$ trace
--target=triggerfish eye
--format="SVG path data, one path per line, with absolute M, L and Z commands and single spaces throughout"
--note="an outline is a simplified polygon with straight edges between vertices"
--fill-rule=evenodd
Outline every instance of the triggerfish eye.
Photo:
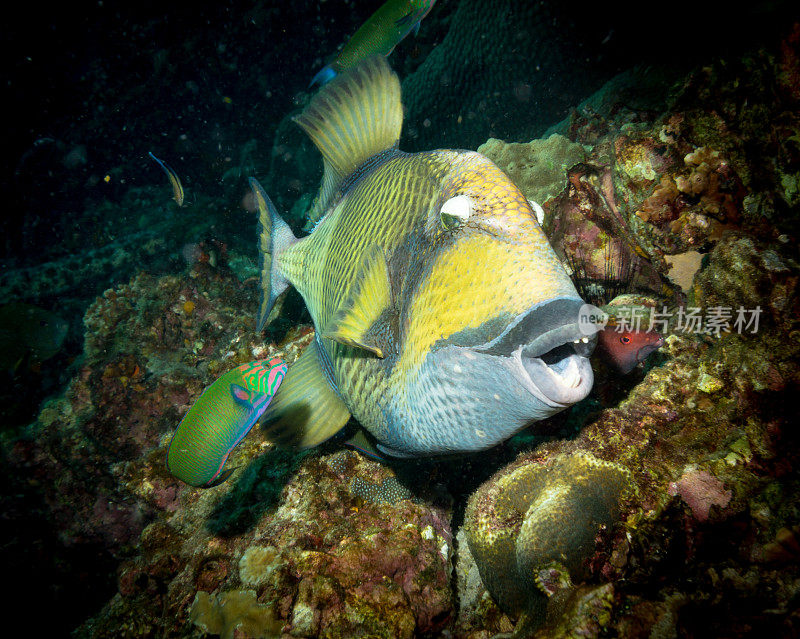
M 181 421 L 171 441 L 167 455 L 167 468 L 175 477 L 192 486 L 199 487 L 211 487 L 220 484 L 230 476 L 234 469 L 223 470 L 229 455 L 238 443 L 244 438 L 266 409 L 286 374 L 287 366 L 279 357 L 268 360 L 248 362 L 222 375 L 210 386 L 206 388 Z

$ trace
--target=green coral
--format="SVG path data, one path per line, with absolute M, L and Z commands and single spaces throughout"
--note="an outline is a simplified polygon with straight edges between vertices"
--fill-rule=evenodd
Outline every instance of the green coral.
M 527 198 L 541 204 L 560 193 L 567 184 L 567 173 L 570 168 L 586 159 L 586 153 L 583 147 L 558 134 L 554 134 L 544 139 L 535 139 L 527 143 L 507 143 L 500 140 L 491 138 L 479 147 L 477 151 L 490 159 L 506 172 Z
M 211 594 L 201 591 L 197 592 L 189 614 L 191 622 L 206 633 L 218 635 L 223 639 L 233 639 L 238 628 L 253 639 L 264 639 L 279 637 L 284 624 L 275 614 L 272 606 L 258 603 L 255 592 L 247 590 L 222 592 Z
M 600 460 L 588 454 L 559 455 L 546 463 L 529 462 L 508 467 L 480 487 L 470 498 L 465 515 L 465 529 L 469 546 L 484 584 L 500 607 L 513 616 L 521 617 L 521 625 L 538 625 L 543 619 L 546 597 L 570 588 L 570 577 L 581 577 L 582 562 L 594 551 L 594 541 L 600 526 L 611 526 L 617 518 L 619 498 L 631 483 L 630 471 L 620 466 Z
M 574 43 L 579 36 L 576 32 L 573 11 L 556 3 L 512 2 L 505 0 L 463 0 L 455 4 L 446 34 L 418 68 L 403 79 L 403 99 L 408 111 L 405 148 L 457 147 L 474 148 L 489 136 L 507 139 L 530 139 L 562 116 L 565 111 L 598 85 L 599 68 L 577 53 Z M 513 47 L 505 45 L 513 32 Z M 588 8 L 581 12 L 584 19 Z

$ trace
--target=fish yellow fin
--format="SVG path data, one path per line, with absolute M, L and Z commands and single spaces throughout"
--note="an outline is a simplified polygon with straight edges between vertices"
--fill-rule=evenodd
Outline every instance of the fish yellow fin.
M 260 283 L 261 295 L 256 331 L 260 332 L 266 324 L 271 310 L 277 298 L 287 289 L 289 282 L 277 266 L 277 258 L 280 253 L 297 241 L 290 228 L 280 217 L 274 205 L 257 180 L 251 177 L 249 181 L 257 206 L 259 214 L 258 245 L 260 260 Z
M 284 380 L 265 413 L 261 423 L 266 437 L 278 444 L 308 448 L 320 444 L 341 430 L 350 418 L 350 412 L 335 392 L 326 378 L 321 365 L 318 343 L 314 340 L 302 353 L 298 359 L 289 369 Z
M 335 78 L 321 89 L 295 120 L 308 135 L 324 157 L 324 176 L 320 192 L 309 215 L 313 221 L 318 219 L 327 208 L 331 199 L 346 178 L 351 175 L 370 158 L 397 145 L 400 135 L 403 117 L 400 82 L 383 56 L 375 56 L 365 60 L 356 67 Z
M 376 322 L 389 307 L 391 302 L 391 286 L 387 264 L 383 253 L 377 246 L 366 252 L 359 269 L 362 275 L 323 331 L 322 336 L 346 345 L 360 348 L 371 352 L 381 359 L 386 356 L 386 346 L 381 343 L 381 333 L 375 331 Z

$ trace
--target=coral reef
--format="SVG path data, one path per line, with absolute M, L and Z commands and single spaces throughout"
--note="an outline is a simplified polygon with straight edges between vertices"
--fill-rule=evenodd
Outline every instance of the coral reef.
M 619 500 L 630 487 L 630 473 L 620 466 L 599 460 L 590 455 L 577 453 L 572 455 L 555 456 L 546 463 L 521 459 L 501 471 L 473 494 L 467 506 L 464 530 L 483 582 L 502 609 L 514 617 L 522 617 L 517 631 L 520 636 L 543 622 L 546 597 L 569 588 L 573 579 L 580 577 L 582 564 L 594 550 L 595 538 L 601 529 L 609 529 L 617 518 Z
M 232 639 L 236 636 L 244 635 L 253 639 L 269 639 L 279 637 L 283 626 L 282 622 L 276 619 L 272 607 L 257 602 L 255 591 L 227 591 L 211 595 L 199 590 L 190 609 L 190 621 L 205 633 L 218 635 L 223 639 Z
M 694 517 L 701 522 L 707 521 L 711 507 L 716 506 L 722 509 L 730 503 L 733 491 L 725 489 L 721 481 L 706 471 L 693 470 L 685 472 L 677 481 L 670 484 L 668 489 L 669 495 L 680 495 L 683 500 L 690 508 Z M 718 388 L 710 389 L 705 387 L 700 389 L 710 393 L 722 389 Z
M 486 591 L 475 580 L 485 558 L 480 552 L 464 552 L 462 539 L 456 566 L 460 603 L 455 634 L 475 638 L 522 628 L 533 602 L 547 598 L 537 612 L 546 620 L 534 636 L 745 636 L 751 632 L 790 636 L 800 627 L 792 601 L 797 595 L 797 523 L 798 451 L 790 398 L 800 390 L 799 292 L 800 266 L 794 242 L 798 219 L 785 186 L 798 166 L 795 156 L 783 147 L 769 121 L 796 128 L 797 96 L 778 69 L 797 68 L 797 36 L 789 35 L 776 61 L 763 51 L 742 60 L 735 70 L 712 64 L 686 79 L 670 110 L 651 122 L 626 109 L 572 118 L 562 130 L 588 148 L 586 160 L 572 169 L 565 190 L 545 205 L 546 226 L 565 258 L 580 255 L 599 278 L 609 238 L 624 245 L 625 254 L 642 259 L 650 273 L 632 278 L 633 288 L 648 288 L 667 305 L 669 332 L 659 364 L 623 385 L 625 393 L 575 418 L 581 430 L 571 439 L 547 441 L 497 475 L 512 478 L 516 464 L 546 466 L 567 455 L 590 454 L 625 468 L 636 488 L 622 499 L 620 521 L 596 547 L 572 585 L 557 567 L 524 589 L 520 578 L 498 587 L 498 575 L 514 574 L 516 556 L 498 572 L 480 571 Z M 473 496 L 464 529 L 470 533 L 470 515 L 485 498 L 484 487 Z M 502 521 L 512 531 L 521 525 L 518 513 Z M 774 570 L 778 556 L 786 561 L 782 570 Z M 764 95 L 765 102 L 752 103 L 752 95 Z M 733 141 L 758 139 L 752 146 Z
M 563 30 L 553 30 L 548 27 L 562 16 L 557 8 L 545 5 L 467 0 L 459 3 L 452 15 L 447 33 L 442 41 L 403 83 L 404 101 L 410 113 L 407 137 L 416 148 L 434 146 L 476 146 L 488 136 L 521 139 L 520 132 L 527 128 L 531 137 L 541 125 L 561 110 L 587 93 L 592 80 L 586 69 L 573 66 L 575 50 L 569 46 L 570 26 L 565 20 Z M 513 47 L 502 46 L 499 40 L 512 26 L 519 35 Z M 547 86 L 559 86 L 562 90 L 551 93 L 541 90 Z M 559 81 L 568 70 L 571 79 L 569 84 Z
M 275 569 L 280 563 L 278 550 L 272 546 L 261 546 L 255 545 L 248 548 L 244 553 L 239 561 L 239 574 L 241 582 L 248 587 L 258 587 L 267 581 Z
M 208 519 L 229 517 L 233 500 L 250 503 L 258 488 L 244 489 L 245 476 L 226 493 L 182 491 L 181 508 L 167 522 L 151 524 L 143 533 L 144 554 L 123 565 L 120 580 L 120 595 L 84 630 L 96 636 L 111 636 L 120 623 L 132 623 L 135 617 L 154 626 L 160 625 L 163 606 L 181 623 L 192 622 L 217 635 L 238 627 L 249 636 L 269 635 L 287 623 L 294 636 L 353 636 L 362 632 L 372 636 L 407 637 L 434 632 L 449 620 L 453 604 L 448 579 L 452 548 L 446 514 L 430 506 L 417 505 L 409 501 L 374 504 L 351 495 L 347 485 L 354 476 L 369 480 L 386 473 L 386 469 L 353 453 L 343 451 L 325 457 L 307 457 L 283 489 L 277 503 L 263 511 L 244 531 L 220 536 L 209 530 Z M 179 636 L 180 625 L 170 623 L 162 628 L 170 636 Z M 165 551 L 179 570 L 164 572 Z M 154 589 L 160 594 L 157 600 L 144 603 Z M 144 539 L 162 538 L 161 544 L 146 544 Z M 253 467 L 246 472 L 260 474 L 265 472 Z
M 528 199 L 536 202 L 541 205 L 562 192 L 567 183 L 566 175 L 569 169 L 586 159 L 586 153 L 582 146 L 559 134 L 554 134 L 543 140 L 535 139 L 528 143 L 506 143 L 496 139 L 490 139 L 476 149 L 501 167 Z

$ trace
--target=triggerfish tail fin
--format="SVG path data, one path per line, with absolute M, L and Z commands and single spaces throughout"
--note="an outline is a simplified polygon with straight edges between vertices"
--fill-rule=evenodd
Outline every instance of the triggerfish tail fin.
M 279 357 L 268 361 L 255 361 L 244 364 L 221 376 L 201 394 L 182 420 L 173 436 L 167 455 L 167 468 L 175 477 L 194 487 L 211 487 L 219 484 L 229 477 L 234 469 L 223 469 L 232 450 L 239 444 L 266 409 L 286 374 L 287 366 Z
M 315 222 L 327 208 L 332 197 L 346 179 L 354 173 L 371 158 L 397 146 L 401 132 L 403 115 L 400 82 L 383 57 L 375 56 L 364 61 L 353 71 L 336 77 L 318 92 L 295 121 L 309 136 L 322 155 L 324 162 L 324 174 L 320 193 L 309 216 Z
M 258 237 L 260 260 L 260 280 L 261 296 L 256 331 L 260 332 L 266 324 L 271 310 L 277 298 L 287 289 L 289 282 L 282 274 L 277 265 L 277 259 L 280 253 L 297 241 L 289 226 L 280 218 L 274 205 L 261 186 L 253 177 L 248 179 L 258 207 L 259 217 L 259 226 Z
M 173 198 L 179 207 L 182 207 L 184 202 L 184 189 L 178 176 L 172 168 L 164 162 L 155 156 L 152 152 L 148 152 L 149 156 L 159 165 L 166 174 L 173 190 Z
M 350 412 L 334 390 L 326 378 L 321 365 L 319 347 L 315 341 L 308 345 L 288 373 L 280 391 L 266 412 L 261 422 L 265 435 L 272 441 L 279 444 L 304 448 L 312 447 L 325 441 L 344 427 L 350 417 Z

